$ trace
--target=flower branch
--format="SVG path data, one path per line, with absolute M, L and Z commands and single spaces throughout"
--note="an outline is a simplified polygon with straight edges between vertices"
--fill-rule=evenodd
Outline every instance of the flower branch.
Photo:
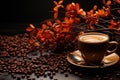
M 88 11 L 86 11 L 82 8 L 81 7 L 79 3 L 71 3 L 67 4 L 67 6 L 62 5 L 62 4 L 64 1 L 65 0 L 61 0 L 57 1 L 53 1 L 53 2 L 55 6 L 53 9 L 53 18 L 55 19 L 46 20 L 42 22 L 41 23 L 41 27 L 37 28 L 32 24 L 30 24 L 30 26 L 25 30 L 28 31 L 30 34 L 30 43 L 34 45 L 33 46 L 41 50 L 46 50 L 44 49 L 51 50 L 55 50 L 59 51 L 63 49 L 66 50 L 64 49 L 68 50 L 72 45 L 73 50 L 75 46 L 74 45 L 76 41 L 76 36 L 85 32 L 96 32 L 107 31 L 117 33 L 119 36 L 120 30 L 120 21 L 119 17 L 111 13 L 112 11 L 116 11 L 117 13 L 115 14 L 120 15 L 120 8 L 119 6 L 114 8 L 113 6 L 117 4 L 120 4 L 120 1 L 118 0 L 103 0 L 103 4 L 104 4 L 103 8 L 100 9 L 99 10 L 97 5 L 94 5 L 92 9 Z M 65 14 L 63 18 L 64 19 L 59 19 L 59 13 L 61 12 Z M 59 10 L 61 8 L 65 11 L 59 11 Z

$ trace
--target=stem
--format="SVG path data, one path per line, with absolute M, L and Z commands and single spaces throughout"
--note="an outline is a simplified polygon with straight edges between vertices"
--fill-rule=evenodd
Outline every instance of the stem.
M 115 8 L 111 9 L 111 11 L 115 10 L 119 10 L 120 8 Z
M 86 30 L 83 32 L 95 32 L 108 31 L 117 31 L 117 29 L 111 29 L 105 28 L 103 29 L 91 30 Z
M 104 23 L 109 23 L 110 25 L 110 20 L 105 20 L 101 18 L 97 18 L 100 20 Z

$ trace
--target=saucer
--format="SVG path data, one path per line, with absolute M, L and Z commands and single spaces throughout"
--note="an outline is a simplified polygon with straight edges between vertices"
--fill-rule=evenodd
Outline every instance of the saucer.
M 77 51 L 72 52 L 67 55 L 67 58 L 68 62 L 76 66 L 87 68 L 103 68 L 111 66 L 115 64 L 119 61 L 120 58 L 119 57 L 116 53 L 113 53 L 104 57 L 103 61 L 103 65 L 87 65 L 81 55 L 81 52 L 79 50 L 75 50 Z

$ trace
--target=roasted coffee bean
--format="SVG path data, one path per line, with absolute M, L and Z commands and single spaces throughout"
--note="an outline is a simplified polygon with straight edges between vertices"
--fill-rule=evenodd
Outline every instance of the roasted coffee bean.
M 44 75 L 45 79 L 47 76 L 45 73 Z
M 38 79 L 40 76 L 40 74 L 38 73 L 36 75 Z
M 97 75 L 94 77 L 98 78 L 101 76 Z
M 28 59 L 31 60 L 33 59 L 29 57 Z
M 113 78 L 109 78 L 109 80 L 115 80 Z
M 45 73 L 47 71 L 49 71 L 48 67 L 45 67 L 44 69 Z
M 12 71 L 9 70 L 8 72 L 10 75 Z
M 31 78 L 27 78 L 27 80 L 33 80 Z
M 59 69 L 57 68 L 55 68 L 55 72 L 58 72 Z
M 17 77 L 17 80 L 21 80 L 21 78 L 19 77 Z
M 118 78 L 120 78 L 120 73 L 117 73 L 116 76 Z
M 78 74 L 79 77 L 83 77 L 83 74 L 81 73 Z
M 51 74 L 51 72 L 48 72 L 47 75 L 50 76 Z
M 53 72 L 52 71 L 52 75 L 55 75 L 57 73 Z
M 35 78 L 30 79 L 33 80 L 35 80 Z
M 98 79 L 97 77 L 97 80 L 101 80 L 103 79 L 99 77 Z
M 41 71 L 40 76 L 42 76 L 46 73 L 44 72 L 42 72 Z
M 48 77 L 51 79 L 53 79 L 53 76 L 51 75 Z
M 80 73 L 78 72 L 74 72 L 75 75 L 78 75 Z
M 110 78 L 106 76 L 102 78 L 104 79 L 102 80 L 108 80 Z
M 25 75 L 22 75 L 22 78 L 25 78 Z
M 28 78 L 31 76 L 29 75 L 25 76 Z
M 68 74 L 65 74 L 65 77 L 68 77 Z
M 12 73 L 11 76 L 14 80 L 16 77 L 14 73 Z
M 62 74 L 65 73 L 64 70 L 60 70 L 61 75 Z

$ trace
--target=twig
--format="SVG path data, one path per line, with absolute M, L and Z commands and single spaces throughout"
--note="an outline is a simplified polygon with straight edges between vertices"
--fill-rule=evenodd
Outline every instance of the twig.
M 115 8 L 111 9 L 111 11 L 115 10 L 119 10 L 120 8 Z
M 83 32 L 95 32 L 108 31 L 117 31 L 117 29 L 113 29 L 105 28 L 103 29 L 91 30 L 86 30 Z

